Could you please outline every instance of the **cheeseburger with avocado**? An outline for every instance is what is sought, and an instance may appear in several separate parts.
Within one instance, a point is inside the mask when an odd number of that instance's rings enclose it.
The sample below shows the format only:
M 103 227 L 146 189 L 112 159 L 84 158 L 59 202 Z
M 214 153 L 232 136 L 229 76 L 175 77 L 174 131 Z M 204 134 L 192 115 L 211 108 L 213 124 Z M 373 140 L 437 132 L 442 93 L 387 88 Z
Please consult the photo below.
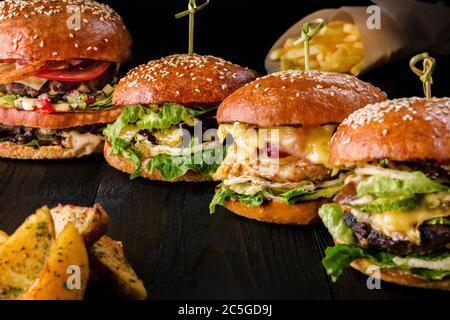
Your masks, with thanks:
M 119 15 L 106 5 L 89 0 L 36 0 L 32 1 L 6 0 L 0 2 L 0 157 L 27 159 L 54 159 L 78 157 L 101 151 L 103 146 L 103 138 L 101 132 L 105 125 L 115 120 L 120 113 L 120 109 L 114 108 L 111 101 L 114 82 L 119 65 L 130 57 L 131 37 Z
M 336 166 L 354 169 L 354 173 L 346 178 L 344 187 L 335 197 L 335 204 L 327 204 L 321 207 L 319 214 L 337 244 L 327 249 L 323 264 L 334 282 L 349 265 L 363 273 L 379 275 L 383 280 L 409 286 L 450 290 L 450 98 L 403 98 L 370 105 L 350 115 L 339 127 L 330 146 L 330 163 Z
M 107 140 L 104 152 L 106 160 L 117 169 L 131 174 L 131 178 L 139 176 L 154 180 L 175 181 L 200 181 L 211 180 L 210 176 L 215 172 L 223 157 L 223 146 L 214 139 L 216 132 L 208 129 L 217 128 L 215 116 L 217 107 L 222 100 L 237 89 L 256 78 L 255 72 L 216 57 L 205 55 L 178 54 L 151 61 L 132 70 L 119 82 L 113 96 L 113 102 L 116 107 L 126 107 L 116 122 L 108 126 L 104 132 Z
M 351 113 L 367 104 L 385 100 L 386 96 L 381 90 L 352 76 L 329 72 L 292 70 L 275 73 L 261 78 L 238 90 L 227 98 L 219 107 L 217 117 L 219 124 L 219 136 L 223 139 L 228 135 L 233 136 L 234 142 L 228 149 L 226 158 L 212 178 L 222 181 L 209 208 L 213 213 L 217 205 L 222 205 L 237 214 L 257 220 L 283 224 L 309 224 L 319 220 L 317 211 L 321 204 L 330 200 L 342 186 L 344 177 L 328 165 L 328 144 L 338 124 Z

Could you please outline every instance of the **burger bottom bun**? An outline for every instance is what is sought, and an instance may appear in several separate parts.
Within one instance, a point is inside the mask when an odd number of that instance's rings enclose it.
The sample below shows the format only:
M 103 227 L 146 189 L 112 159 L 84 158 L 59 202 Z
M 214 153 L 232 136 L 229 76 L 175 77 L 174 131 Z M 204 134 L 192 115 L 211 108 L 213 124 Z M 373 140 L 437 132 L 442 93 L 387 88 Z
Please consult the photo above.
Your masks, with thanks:
M 246 205 L 236 200 L 229 200 L 224 203 L 224 207 L 233 212 L 239 215 L 247 218 L 270 223 L 292 225 L 303 225 L 314 224 L 320 222 L 318 211 L 321 205 L 331 201 L 328 199 L 320 199 L 316 200 L 295 204 L 288 204 L 279 200 L 274 200 L 265 202 L 261 205 L 257 206 Z
M 178 182 L 182 181 L 193 182 L 200 182 L 211 181 L 213 178 L 189 171 L 184 175 L 172 180 L 168 180 L 162 177 L 158 171 L 148 172 L 144 169 L 141 172 L 140 176 L 147 179 L 154 180 L 170 182 Z M 106 160 L 111 166 L 120 171 L 130 174 L 134 172 L 136 168 L 134 164 L 121 155 L 110 155 L 111 147 L 110 142 L 105 142 L 104 152 L 104 156 Z M 145 160 L 142 164 L 145 169 Z
M 80 157 L 79 153 L 76 150 L 63 148 L 62 146 L 44 146 L 36 148 L 31 146 L 27 146 L 10 144 L 0 144 L 0 158 L 6 158 L 28 160 L 51 160 L 62 159 L 75 158 Z M 103 143 L 102 143 L 92 153 L 100 153 L 103 147 Z M 87 156 L 91 154 L 84 154 L 81 156 Z
M 0 124 L 8 126 L 21 126 L 35 128 L 60 129 L 66 129 L 81 126 L 110 123 L 116 120 L 120 115 L 123 109 L 124 108 L 114 108 L 105 110 L 72 112 L 54 112 L 50 113 L 46 112 L 31 111 L 19 110 L 15 108 L 7 108 L 0 106 Z
M 438 289 L 443 290 L 450 291 L 450 278 L 439 280 L 429 280 L 423 279 L 413 274 L 406 270 L 398 269 L 381 269 L 379 272 L 381 280 L 388 282 L 406 286 L 413 287 L 428 289 Z M 369 267 L 375 265 L 370 260 L 366 259 L 357 259 L 352 262 L 351 265 L 353 268 L 369 276 L 374 275 L 375 271 L 368 270 Z

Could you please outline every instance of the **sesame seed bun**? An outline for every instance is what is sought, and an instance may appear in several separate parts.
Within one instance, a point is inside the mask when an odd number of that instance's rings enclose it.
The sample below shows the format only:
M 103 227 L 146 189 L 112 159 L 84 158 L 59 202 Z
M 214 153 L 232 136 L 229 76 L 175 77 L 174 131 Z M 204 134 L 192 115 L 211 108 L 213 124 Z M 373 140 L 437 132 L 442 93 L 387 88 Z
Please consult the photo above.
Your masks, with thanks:
M 123 106 L 137 104 L 161 104 L 167 102 L 173 102 L 185 105 L 212 105 L 220 103 L 226 97 L 237 89 L 256 78 L 256 72 L 216 57 L 196 54 L 192 56 L 185 54 L 177 54 L 148 62 L 133 69 L 118 83 L 112 100 L 115 105 Z
M 336 165 L 351 166 L 385 158 L 396 161 L 409 161 L 434 160 L 445 165 L 450 162 L 450 98 L 437 98 L 429 99 L 412 97 L 392 100 L 370 105 L 351 114 L 340 126 L 337 130 L 330 145 L 329 161 Z
M 88 59 L 115 62 L 123 62 L 131 56 L 130 46 L 132 42 L 131 37 L 120 16 L 107 5 L 88 0 L 36 0 L 32 1 L 10 0 L 0 1 L 0 59 L 9 59 L 31 61 L 66 60 L 75 59 Z M 77 12 L 79 12 L 79 28 L 76 22 Z
M 322 204 L 329 202 L 331 201 L 328 199 L 319 199 L 317 200 L 304 202 L 296 204 L 288 204 L 279 200 L 273 200 L 264 202 L 262 205 L 256 206 L 247 205 L 235 200 L 229 200 L 224 203 L 224 207 L 234 213 L 247 218 L 270 223 L 292 225 L 305 225 L 319 223 L 320 219 L 318 215 L 318 210 Z
M 380 269 L 379 273 L 381 280 L 406 286 L 428 289 L 438 289 L 443 290 L 450 291 L 450 277 L 440 280 L 427 280 L 419 277 L 413 274 L 406 270 L 398 269 Z M 350 264 L 355 269 L 369 276 L 374 275 L 375 271 L 368 268 L 374 265 L 372 262 L 366 259 L 357 259 Z
M 218 123 L 228 123 L 239 122 L 264 127 L 284 125 L 296 126 L 301 125 L 309 125 L 314 126 L 319 125 L 340 123 L 347 116 L 354 111 L 368 104 L 386 100 L 386 94 L 379 89 L 350 75 L 318 71 L 310 71 L 290 70 L 276 73 L 260 78 L 235 92 L 225 99 L 218 109 L 217 117 Z
M 145 159 L 142 163 L 143 169 L 140 175 L 142 177 L 150 180 L 154 180 L 170 182 L 178 182 L 182 181 L 193 182 L 201 182 L 208 181 L 212 180 L 211 177 L 205 176 L 201 174 L 189 171 L 184 175 L 175 179 L 171 180 L 167 180 L 161 176 L 161 174 L 156 170 L 152 172 L 146 172 L 145 167 L 147 162 Z M 124 157 L 120 155 L 111 155 L 111 147 L 110 143 L 106 141 L 104 145 L 103 153 L 106 160 L 110 165 L 116 169 L 125 173 L 131 174 L 135 171 L 136 167 L 134 164 Z
M 116 108 L 107 110 L 74 112 L 58 112 L 50 113 L 44 112 L 19 110 L 15 108 L 2 108 L 0 105 L 0 117 L 2 125 L 11 126 L 22 126 L 36 128 L 59 129 L 64 129 L 81 126 L 104 123 L 111 123 L 121 114 L 121 108 Z

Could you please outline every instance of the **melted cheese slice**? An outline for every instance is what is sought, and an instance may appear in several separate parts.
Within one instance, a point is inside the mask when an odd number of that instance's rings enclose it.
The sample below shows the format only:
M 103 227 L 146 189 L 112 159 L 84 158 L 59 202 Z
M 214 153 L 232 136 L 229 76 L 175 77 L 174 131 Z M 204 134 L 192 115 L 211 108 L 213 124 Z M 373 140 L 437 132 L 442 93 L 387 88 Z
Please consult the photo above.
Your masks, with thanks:
M 248 126 L 237 122 L 233 124 L 224 124 L 219 126 L 218 133 L 219 138 L 222 142 L 226 138 L 227 134 L 231 135 L 239 149 L 239 152 L 244 152 L 248 155 L 254 155 L 257 148 L 263 149 L 267 143 L 279 146 L 281 150 L 299 158 L 305 158 L 312 163 L 328 166 L 328 147 L 335 129 L 336 125 L 331 125 L 308 127 L 293 127 L 285 126 L 266 128 L 259 128 Z
M 397 211 L 378 213 L 372 213 L 372 214 L 361 212 L 355 209 L 351 210 L 352 214 L 360 221 L 363 221 L 368 223 L 376 230 L 396 240 L 406 240 L 416 244 L 420 244 L 420 234 L 419 227 L 426 221 L 434 218 L 450 216 L 450 211 L 438 208 L 431 210 L 427 208 L 425 204 L 422 205 L 413 210 L 407 211 Z M 436 195 L 430 195 L 430 197 L 436 197 Z M 423 203 L 427 202 L 426 198 Z
M 34 89 L 35 90 L 40 90 L 48 80 L 41 78 L 32 76 L 30 77 L 15 81 L 17 83 L 25 85 L 30 87 Z

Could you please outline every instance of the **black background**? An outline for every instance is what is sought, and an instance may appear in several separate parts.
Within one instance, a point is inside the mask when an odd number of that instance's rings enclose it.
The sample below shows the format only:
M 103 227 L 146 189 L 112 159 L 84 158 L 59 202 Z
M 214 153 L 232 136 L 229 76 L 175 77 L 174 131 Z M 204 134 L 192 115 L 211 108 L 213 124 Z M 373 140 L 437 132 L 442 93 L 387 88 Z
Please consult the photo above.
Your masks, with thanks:
M 349 271 L 335 284 L 330 282 L 320 264 L 325 247 L 331 244 L 331 239 L 322 226 L 293 227 L 265 224 L 240 218 L 221 208 L 213 215 L 208 215 L 208 205 L 213 195 L 214 184 L 160 183 L 140 179 L 130 182 L 127 176 L 107 166 L 100 155 L 89 158 L 63 161 L 24 161 L 0 160 L 0 228 L 12 233 L 27 216 L 40 206 L 67 203 L 82 205 L 101 203 L 110 214 L 109 235 L 123 242 L 128 258 L 144 281 L 152 299 L 432 299 L 449 299 L 449 293 L 413 289 L 382 283 L 382 290 L 367 290 L 365 277 L 354 271 Z M 210 6 L 196 15 L 196 52 L 216 55 L 263 72 L 264 57 L 274 42 L 284 31 L 303 16 L 320 8 L 356 4 L 367 4 L 367 1 L 303 1 L 211 0 Z M 128 67 L 162 56 L 187 50 L 187 18 L 175 21 L 174 14 L 187 8 L 187 0 L 117 1 L 108 1 L 124 18 L 134 38 L 133 58 Z M 392 97 L 422 95 L 422 85 L 409 69 L 407 61 L 400 62 L 373 71 L 361 77 L 379 86 Z M 440 57 L 434 77 L 433 94 L 437 96 L 450 95 L 448 58 Z M 109 286 L 90 287 L 88 299 L 112 298 L 112 291 Z

